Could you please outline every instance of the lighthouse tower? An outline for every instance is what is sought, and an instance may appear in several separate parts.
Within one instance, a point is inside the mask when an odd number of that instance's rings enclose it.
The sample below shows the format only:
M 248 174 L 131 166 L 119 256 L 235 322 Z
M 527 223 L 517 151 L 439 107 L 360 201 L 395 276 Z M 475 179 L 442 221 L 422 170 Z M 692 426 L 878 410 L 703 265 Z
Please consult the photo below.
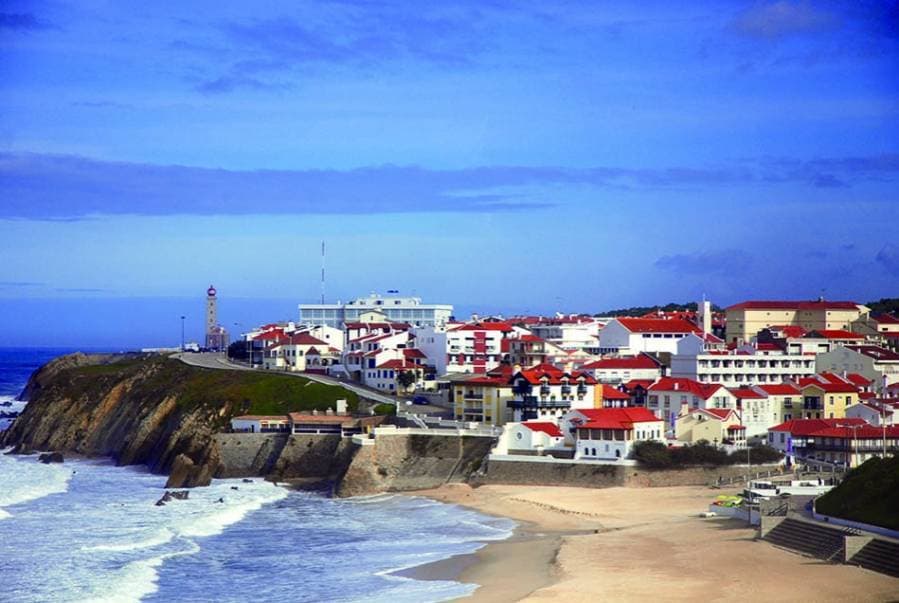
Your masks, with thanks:
M 228 336 L 226 330 L 218 324 L 217 315 L 217 306 L 216 289 L 211 284 L 207 290 L 206 304 L 205 337 L 205 348 L 212 350 L 222 350 L 226 348 L 228 344 Z

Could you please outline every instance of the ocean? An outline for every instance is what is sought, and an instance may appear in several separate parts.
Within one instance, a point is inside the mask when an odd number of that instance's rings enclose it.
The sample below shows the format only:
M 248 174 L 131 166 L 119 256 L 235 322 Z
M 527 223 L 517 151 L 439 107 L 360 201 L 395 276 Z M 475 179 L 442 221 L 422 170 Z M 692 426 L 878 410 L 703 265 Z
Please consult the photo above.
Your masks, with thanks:
M 0 600 L 5 602 L 134 601 L 388 601 L 392 603 L 442 601 L 471 594 L 477 585 L 441 580 L 422 581 L 392 574 L 398 570 L 475 551 L 488 542 L 510 537 L 516 523 L 420 497 L 393 494 L 349 499 L 332 499 L 316 493 L 292 491 L 261 480 L 215 480 L 210 487 L 192 489 L 188 499 L 155 506 L 164 491 L 165 477 L 149 473 L 142 467 L 117 467 L 107 460 L 66 460 L 64 464 L 42 465 L 33 457 L 0 455 Z M 30 373 L 46 360 L 67 350 L 0 350 L 0 403 L 11 400 L 21 391 Z

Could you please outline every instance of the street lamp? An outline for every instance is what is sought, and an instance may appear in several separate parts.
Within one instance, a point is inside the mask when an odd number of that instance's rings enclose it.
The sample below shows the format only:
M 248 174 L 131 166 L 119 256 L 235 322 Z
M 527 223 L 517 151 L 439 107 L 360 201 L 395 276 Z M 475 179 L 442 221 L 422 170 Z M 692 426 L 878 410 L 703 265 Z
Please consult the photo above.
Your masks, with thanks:
M 185 350 L 185 323 L 184 323 L 186 316 L 182 315 L 180 316 L 181 322 L 181 344 L 180 348 L 182 354 Z

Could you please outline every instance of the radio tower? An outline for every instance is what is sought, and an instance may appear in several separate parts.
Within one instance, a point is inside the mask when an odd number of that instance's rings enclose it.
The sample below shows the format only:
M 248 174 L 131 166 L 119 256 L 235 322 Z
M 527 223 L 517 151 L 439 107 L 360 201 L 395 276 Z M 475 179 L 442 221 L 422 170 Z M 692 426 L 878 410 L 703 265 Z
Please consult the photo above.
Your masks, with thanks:
M 325 304 L 325 242 L 322 240 L 321 247 L 321 304 Z

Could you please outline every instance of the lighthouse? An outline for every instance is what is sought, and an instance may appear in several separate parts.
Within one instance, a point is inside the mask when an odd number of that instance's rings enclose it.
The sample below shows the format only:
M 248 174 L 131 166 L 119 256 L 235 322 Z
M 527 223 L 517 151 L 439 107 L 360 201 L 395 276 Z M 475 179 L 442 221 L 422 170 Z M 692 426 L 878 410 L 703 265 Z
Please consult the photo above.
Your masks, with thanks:
M 207 290 L 206 304 L 205 337 L 205 347 L 210 350 L 218 351 L 223 350 L 228 346 L 228 335 L 226 330 L 218 324 L 217 315 L 217 291 L 211 284 Z

